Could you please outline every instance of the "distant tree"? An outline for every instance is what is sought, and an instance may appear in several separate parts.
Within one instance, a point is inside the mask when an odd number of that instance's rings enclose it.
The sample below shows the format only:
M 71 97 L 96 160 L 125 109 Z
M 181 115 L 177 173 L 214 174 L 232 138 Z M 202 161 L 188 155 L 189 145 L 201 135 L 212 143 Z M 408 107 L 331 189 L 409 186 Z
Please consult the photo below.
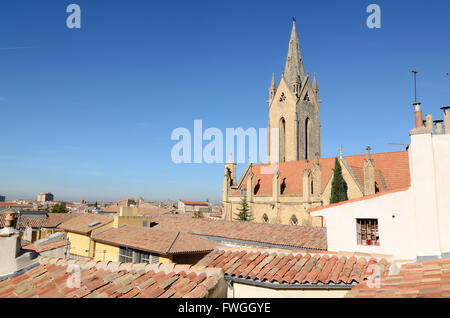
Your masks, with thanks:
M 204 216 L 203 217 L 203 212 L 199 210 L 200 211 L 194 211 L 193 216 L 193 218 L 203 218 Z
M 62 202 L 60 203 L 56 203 L 58 204 L 54 205 L 51 211 L 51 213 L 67 213 L 68 211 L 66 205 L 66 203 Z
M 247 201 L 246 197 L 245 196 L 241 198 L 241 206 L 242 207 L 238 208 L 239 213 L 235 214 L 237 220 L 242 221 L 248 222 L 253 220 L 253 216 L 251 212 L 250 213 L 250 208 Z
M 342 169 L 340 164 L 337 158 L 335 160 L 335 167 L 333 170 L 333 178 L 331 190 L 331 195 L 330 202 L 331 204 L 340 202 L 348 200 L 347 193 L 347 185 L 342 175 Z

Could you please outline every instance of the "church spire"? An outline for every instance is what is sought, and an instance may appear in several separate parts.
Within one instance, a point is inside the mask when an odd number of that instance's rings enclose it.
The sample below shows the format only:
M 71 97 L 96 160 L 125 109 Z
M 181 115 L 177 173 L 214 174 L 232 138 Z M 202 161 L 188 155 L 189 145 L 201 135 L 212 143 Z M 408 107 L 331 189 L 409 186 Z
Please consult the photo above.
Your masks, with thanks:
M 296 29 L 295 18 L 293 20 L 293 25 L 289 44 L 289 48 L 285 66 L 284 77 L 290 87 L 300 79 L 300 81 L 303 80 L 304 72 L 301 54 L 299 45 L 299 41 Z
M 312 86 L 313 91 L 316 96 L 316 98 L 318 98 L 319 92 L 319 88 L 316 78 L 316 74 L 314 73 L 313 81 Z

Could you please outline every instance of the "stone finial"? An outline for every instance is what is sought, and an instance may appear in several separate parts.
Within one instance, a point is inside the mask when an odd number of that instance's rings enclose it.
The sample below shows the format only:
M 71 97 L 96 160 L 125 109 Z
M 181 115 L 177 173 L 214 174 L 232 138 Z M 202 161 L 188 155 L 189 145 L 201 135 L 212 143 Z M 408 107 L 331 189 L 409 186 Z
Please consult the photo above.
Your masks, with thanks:
M 371 159 L 371 155 L 370 150 L 371 152 L 371 147 L 369 146 L 366 147 L 367 155 L 367 159 Z
M 343 149 L 342 145 L 339 147 L 339 151 L 340 155 L 339 154 L 340 159 L 343 159 Z
M 234 153 L 230 152 L 229 159 L 229 163 L 233 163 L 233 154 Z
M 318 165 L 319 165 L 319 154 L 317 151 L 315 154 L 315 164 Z

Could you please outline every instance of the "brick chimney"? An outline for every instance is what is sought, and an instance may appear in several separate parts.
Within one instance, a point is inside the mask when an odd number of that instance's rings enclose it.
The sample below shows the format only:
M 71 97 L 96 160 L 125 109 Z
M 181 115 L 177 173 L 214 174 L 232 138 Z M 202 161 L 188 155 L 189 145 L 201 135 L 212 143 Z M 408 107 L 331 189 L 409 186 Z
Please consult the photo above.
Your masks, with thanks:
M 415 126 L 416 127 L 411 130 L 410 131 L 410 135 L 423 134 L 432 134 L 433 130 L 432 119 L 431 115 L 427 115 L 426 126 L 425 128 L 424 123 L 423 116 L 421 108 L 421 103 L 419 102 L 415 102 L 414 104 Z
M 424 127 L 423 122 L 423 117 L 421 108 L 421 104 L 420 102 L 416 102 L 412 105 L 414 105 L 415 117 L 415 128 L 420 128 Z
M 432 116 L 433 115 L 430 114 L 426 115 L 426 128 L 431 129 L 433 129 L 433 121 Z
M 444 111 L 444 124 L 445 134 L 450 134 L 450 106 L 444 106 L 440 109 Z
M 371 150 L 370 146 L 367 146 L 366 151 L 367 149 L 367 155 L 365 159 L 364 160 L 364 166 L 363 170 L 364 176 L 364 195 L 370 195 L 375 194 L 375 168 L 374 161 L 371 157 L 370 150 Z

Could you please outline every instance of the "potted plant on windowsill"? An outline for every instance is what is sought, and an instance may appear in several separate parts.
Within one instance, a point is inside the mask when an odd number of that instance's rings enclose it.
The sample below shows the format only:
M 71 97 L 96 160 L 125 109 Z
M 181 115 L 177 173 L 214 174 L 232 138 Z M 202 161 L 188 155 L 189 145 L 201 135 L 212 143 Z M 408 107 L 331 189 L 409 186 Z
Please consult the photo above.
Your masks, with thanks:
M 372 240 L 369 238 L 367 239 L 366 240 L 367 245 L 370 245 L 368 246 L 372 245 Z

